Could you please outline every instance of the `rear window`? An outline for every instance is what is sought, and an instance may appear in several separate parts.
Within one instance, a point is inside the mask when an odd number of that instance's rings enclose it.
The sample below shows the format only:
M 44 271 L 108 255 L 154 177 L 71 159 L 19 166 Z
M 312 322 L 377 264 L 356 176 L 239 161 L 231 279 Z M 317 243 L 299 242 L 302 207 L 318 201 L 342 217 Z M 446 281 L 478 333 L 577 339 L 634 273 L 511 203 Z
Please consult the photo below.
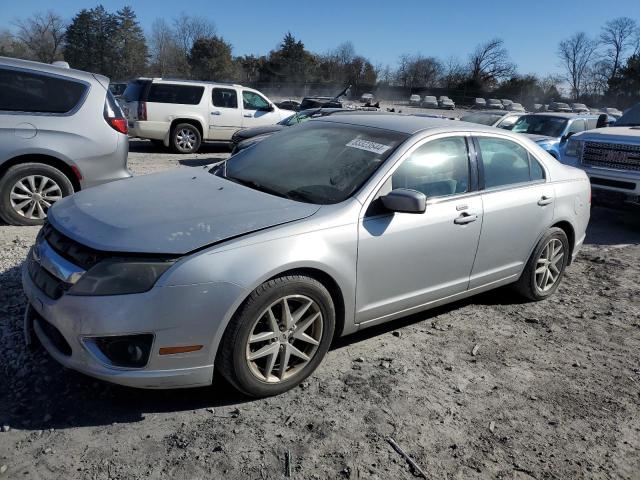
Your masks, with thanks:
M 236 90 L 232 89 L 216 88 L 212 88 L 212 102 L 214 106 L 224 108 L 238 108 L 237 95 Z
M 75 80 L 60 77 L 9 69 L 0 69 L 0 110 L 8 111 L 42 113 L 63 114 L 70 112 L 80 104 L 88 88 L 87 84 Z
M 142 96 L 144 88 L 150 82 L 146 81 L 133 81 L 129 82 L 123 94 L 125 101 L 129 102 L 142 100 Z
M 200 103 L 204 90 L 204 86 L 197 86 L 170 84 L 151 84 L 147 98 L 147 102 L 196 105 Z

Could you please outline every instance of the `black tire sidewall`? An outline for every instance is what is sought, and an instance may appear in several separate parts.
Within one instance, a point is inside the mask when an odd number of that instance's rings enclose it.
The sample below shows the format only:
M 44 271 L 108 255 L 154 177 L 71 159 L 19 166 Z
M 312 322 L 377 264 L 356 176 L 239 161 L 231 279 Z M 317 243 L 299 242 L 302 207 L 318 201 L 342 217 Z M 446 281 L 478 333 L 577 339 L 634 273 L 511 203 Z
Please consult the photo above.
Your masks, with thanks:
M 62 196 L 65 197 L 74 193 L 73 185 L 67 176 L 59 170 L 49 165 L 38 163 L 26 163 L 10 167 L 0 180 L 0 216 L 6 222 L 13 225 L 28 226 L 34 226 L 43 224 L 45 220 L 38 220 L 28 219 L 16 213 L 11 205 L 10 198 L 10 193 L 11 189 L 19 179 L 31 175 L 41 175 L 46 176 L 54 180 L 60 187 L 62 191 Z
M 324 286 L 315 280 L 307 277 L 298 276 L 294 277 L 283 277 L 264 284 L 255 291 L 233 321 L 237 322 L 235 336 L 231 350 L 231 357 L 232 372 L 223 372 L 224 376 L 228 378 L 238 389 L 248 395 L 256 397 L 264 397 L 280 394 L 296 386 L 310 375 L 319 365 L 329 349 L 335 329 L 335 310 L 331 296 Z M 307 296 L 316 302 L 322 314 L 323 322 L 323 330 L 321 342 L 314 356 L 301 372 L 293 377 L 277 384 L 269 384 L 258 379 L 251 372 L 246 362 L 245 353 L 246 344 L 257 316 L 269 305 L 284 296 L 297 294 Z
M 174 127 L 171 133 L 171 145 L 173 150 L 177 153 L 185 154 L 189 154 L 196 153 L 199 149 L 202 142 L 202 138 L 198 128 L 191 124 L 179 124 Z M 179 130 L 183 129 L 188 129 L 192 131 L 196 136 L 196 145 L 190 150 L 186 150 L 182 149 L 177 145 L 176 136 Z

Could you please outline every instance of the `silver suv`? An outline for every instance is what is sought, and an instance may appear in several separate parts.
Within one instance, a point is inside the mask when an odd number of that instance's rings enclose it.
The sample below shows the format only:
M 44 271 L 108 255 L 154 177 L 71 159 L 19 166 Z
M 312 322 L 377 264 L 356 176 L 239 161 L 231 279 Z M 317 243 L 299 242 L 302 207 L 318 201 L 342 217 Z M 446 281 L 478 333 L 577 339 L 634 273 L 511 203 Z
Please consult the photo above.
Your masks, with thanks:
M 0 217 L 11 225 L 37 225 L 43 222 L 51 205 L 63 197 L 85 188 L 132 176 L 127 167 L 128 146 L 127 123 L 117 103 L 108 89 L 109 81 L 106 77 L 61 66 L 0 57 Z

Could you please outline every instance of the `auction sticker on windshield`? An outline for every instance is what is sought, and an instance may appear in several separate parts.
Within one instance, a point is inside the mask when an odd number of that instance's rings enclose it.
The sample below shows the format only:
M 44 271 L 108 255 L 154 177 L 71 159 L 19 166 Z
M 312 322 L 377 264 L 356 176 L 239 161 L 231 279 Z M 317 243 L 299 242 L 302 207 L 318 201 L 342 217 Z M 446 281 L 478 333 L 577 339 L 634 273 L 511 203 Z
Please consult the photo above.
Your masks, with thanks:
M 391 146 L 378 143 L 371 141 L 360 139 L 354 139 L 347 143 L 346 146 L 363 150 L 371 152 L 377 154 L 381 154 L 387 151 Z

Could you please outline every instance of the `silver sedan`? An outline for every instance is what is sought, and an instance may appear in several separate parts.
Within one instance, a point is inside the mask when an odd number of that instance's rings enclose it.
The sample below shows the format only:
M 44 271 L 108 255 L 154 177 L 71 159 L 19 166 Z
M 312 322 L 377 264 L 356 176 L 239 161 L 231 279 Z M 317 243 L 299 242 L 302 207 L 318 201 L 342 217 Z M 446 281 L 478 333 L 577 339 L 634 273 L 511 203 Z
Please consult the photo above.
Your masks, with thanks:
M 583 171 L 562 165 L 524 136 L 480 125 L 401 115 L 343 115 L 318 119 L 281 131 L 218 165 L 143 176 L 90 189 L 55 203 L 23 270 L 23 284 L 29 303 L 25 318 L 27 339 L 33 331 L 52 356 L 65 366 L 112 382 L 149 389 L 211 385 L 215 368 L 243 393 L 258 397 L 281 393 L 303 381 L 320 363 L 334 338 L 508 284 L 531 301 L 543 300 L 553 294 L 583 242 L 590 212 L 590 185 Z

